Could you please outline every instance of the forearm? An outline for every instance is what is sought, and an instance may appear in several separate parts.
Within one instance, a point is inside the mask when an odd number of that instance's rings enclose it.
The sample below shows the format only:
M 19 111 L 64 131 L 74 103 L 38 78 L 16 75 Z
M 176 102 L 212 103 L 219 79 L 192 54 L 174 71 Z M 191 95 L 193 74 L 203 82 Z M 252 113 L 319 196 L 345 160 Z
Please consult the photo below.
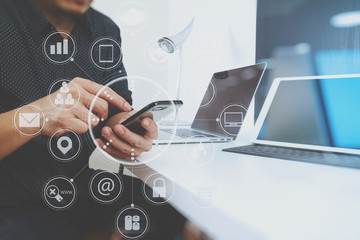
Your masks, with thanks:
M 22 136 L 19 132 L 18 133 L 14 124 L 13 117 L 17 109 L 14 110 L 0 114 L 0 127 L 1 125 L 0 132 L 0 160 L 4 159 L 4 158 L 10 154 L 15 151 L 26 143 L 31 140 L 31 137 Z

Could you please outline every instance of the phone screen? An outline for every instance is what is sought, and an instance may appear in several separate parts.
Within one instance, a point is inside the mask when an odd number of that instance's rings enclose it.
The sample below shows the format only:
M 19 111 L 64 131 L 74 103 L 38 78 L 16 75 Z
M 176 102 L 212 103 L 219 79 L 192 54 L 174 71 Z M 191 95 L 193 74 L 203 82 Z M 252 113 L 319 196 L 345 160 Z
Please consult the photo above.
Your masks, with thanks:
M 176 110 L 177 109 L 183 105 L 182 101 L 157 101 L 159 102 L 154 102 L 148 105 L 123 122 L 123 125 L 133 132 L 134 132 L 140 135 L 144 135 L 147 131 L 142 127 L 140 123 L 142 119 L 147 117 L 154 120 L 156 122 L 158 122 L 163 119 L 167 117 L 172 115 L 174 118 Z

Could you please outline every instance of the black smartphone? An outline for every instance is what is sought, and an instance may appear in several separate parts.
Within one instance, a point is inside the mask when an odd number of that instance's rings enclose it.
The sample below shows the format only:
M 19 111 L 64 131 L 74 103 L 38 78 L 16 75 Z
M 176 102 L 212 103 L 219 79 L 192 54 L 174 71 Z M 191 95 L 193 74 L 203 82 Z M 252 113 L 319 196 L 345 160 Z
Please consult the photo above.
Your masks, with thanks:
M 122 123 L 122 125 L 123 125 L 133 132 L 143 136 L 146 132 L 146 131 L 141 125 L 141 120 L 146 117 L 150 118 L 157 122 L 164 118 L 170 114 L 173 113 L 183 105 L 183 102 L 180 100 L 174 100 L 172 101 L 159 101 L 151 103 L 146 106 L 133 115 Z M 175 107 L 176 109 L 173 108 Z

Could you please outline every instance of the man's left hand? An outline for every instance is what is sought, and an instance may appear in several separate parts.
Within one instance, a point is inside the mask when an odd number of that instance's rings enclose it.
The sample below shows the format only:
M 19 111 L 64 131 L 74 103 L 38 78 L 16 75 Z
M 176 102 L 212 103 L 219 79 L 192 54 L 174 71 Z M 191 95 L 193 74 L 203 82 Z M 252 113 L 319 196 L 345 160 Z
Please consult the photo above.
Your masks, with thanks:
M 116 158 L 129 160 L 132 157 L 138 157 L 141 153 L 150 151 L 152 148 L 152 141 L 158 137 L 158 128 L 156 124 L 153 120 L 149 118 L 145 118 L 141 120 L 141 125 L 146 131 L 144 136 L 132 132 L 124 126 L 121 123 L 137 111 L 133 111 L 129 113 L 126 112 L 118 114 L 109 120 L 109 126 L 104 126 L 101 132 L 106 141 L 110 144 L 108 145 L 101 139 L 96 139 L 96 143 L 105 151 Z

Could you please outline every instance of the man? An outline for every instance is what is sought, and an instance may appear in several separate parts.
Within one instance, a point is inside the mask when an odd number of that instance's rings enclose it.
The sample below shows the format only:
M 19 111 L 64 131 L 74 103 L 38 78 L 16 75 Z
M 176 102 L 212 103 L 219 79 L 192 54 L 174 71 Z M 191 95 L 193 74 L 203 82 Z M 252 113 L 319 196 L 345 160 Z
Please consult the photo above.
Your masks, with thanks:
M 130 202 L 130 192 L 125 192 L 120 200 L 112 205 L 94 204 L 87 191 L 89 179 L 95 173 L 87 167 L 83 172 L 92 151 L 86 143 L 79 156 L 74 161 L 65 164 L 54 160 L 47 149 L 47 139 L 59 129 L 69 129 L 81 135 L 82 142 L 86 142 L 86 134 L 89 129 L 87 121 L 91 101 L 103 85 L 116 78 L 127 75 L 123 63 L 108 71 L 101 71 L 93 66 L 88 56 L 89 48 L 94 41 L 101 37 L 111 37 L 121 43 L 120 32 L 118 28 L 110 19 L 90 8 L 91 0 L 1 0 L 0 13 L 1 50 L 0 61 L 0 230 L 0 239 L 110 239 L 119 239 L 119 235 L 114 233 L 114 221 L 116 212 Z M 133 151 L 136 156 L 151 149 L 152 142 L 157 136 L 157 126 L 150 118 L 142 119 L 142 125 L 146 130 L 146 135 L 140 136 L 131 132 L 119 123 L 132 114 L 131 101 L 131 93 L 128 89 L 127 82 L 123 81 L 113 89 L 106 89 L 113 98 L 100 97 L 93 107 L 94 117 L 105 121 L 94 121 L 91 128 L 101 133 L 104 139 L 96 139 L 97 144 L 102 145 L 111 138 L 111 144 L 107 150 L 110 154 L 120 158 L 129 158 Z M 42 198 L 42 188 L 47 180 L 55 175 L 76 176 L 76 184 L 79 193 L 76 203 L 67 211 L 55 212 L 46 207 Z M 55 64 L 47 60 L 43 52 L 44 39 L 55 31 L 70 33 L 78 45 L 74 61 L 70 61 L 64 64 Z M 43 111 L 44 117 L 41 121 L 47 120 L 45 127 L 34 136 L 25 136 L 16 131 L 16 127 L 13 123 L 13 116 L 21 106 L 36 107 Z M 182 223 L 182 218 L 176 222 L 167 217 L 162 217 L 163 213 L 176 212 L 168 207 L 156 208 L 140 203 L 152 215 L 151 228 L 147 239 L 171 239 L 171 235 Z M 74 108 L 64 111 L 53 106 L 48 95 L 48 89 L 57 79 L 71 79 L 66 90 L 72 93 L 71 97 L 78 97 L 79 102 Z M 141 199 L 141 183 L 135 182 L 135 199 Z M 126 186 L 131 184 L 131 179 L 121 175 Z M 56 91 L 49 96 L 55 99 L 60 92 Z M 67 34 L 57 33 L 61 38 L 68 39 Z M 156 235 L 159 228 L 165 230 L 160 235 Z M 80 95 L 76 96 L 75 87 L 79 90 Z M 68 130 L 64 130 L 57 134 L 61 135 Z M 88 80 L 90 75 L 92 80 Z

